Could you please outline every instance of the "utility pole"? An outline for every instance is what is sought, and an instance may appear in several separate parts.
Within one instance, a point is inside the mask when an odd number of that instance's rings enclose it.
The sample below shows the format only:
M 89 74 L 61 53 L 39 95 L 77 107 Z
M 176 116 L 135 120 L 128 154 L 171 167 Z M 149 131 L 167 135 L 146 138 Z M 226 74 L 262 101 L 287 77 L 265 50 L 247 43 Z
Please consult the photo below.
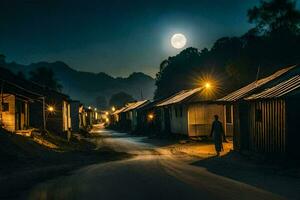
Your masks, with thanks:
M 256 81 L 258 81 L 259 77 L 260 70 L 260 66 L 259 64 L 257 71 L 256 77 Z
M 44 96 L 42 97 L 43 103 L 43 128 L 45 132 L 46 128 L 46 114 L 45 111 L 46 113 L 45 108 L 46 110 L 45 101 L 45 97 Z

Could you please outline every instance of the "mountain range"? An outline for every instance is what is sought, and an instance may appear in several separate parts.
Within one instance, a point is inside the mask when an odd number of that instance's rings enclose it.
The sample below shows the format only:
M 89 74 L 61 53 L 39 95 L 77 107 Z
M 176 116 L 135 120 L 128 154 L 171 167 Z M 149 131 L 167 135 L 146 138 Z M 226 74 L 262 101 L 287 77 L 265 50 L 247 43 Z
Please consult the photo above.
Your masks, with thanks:
M 14 62 L 10 63 L 6 63 L 6 67 L 15 73 L 22 72 L 28 77 L 29 72 L 36 69 L 36 68 L 43 67 L 51 68 L 53 71 L 57 80 L 63 85 L 63 92 L 69 95 L 73 100 L 79 100 L 84 103 L 88 105 L 95 105 L 95 100 L 97 96 L 105 96 L 108 102 L 110 98 L 113 94 L 120 92 L 125 92 L 131 95 L 137 100 L 144 99 L 152 99 L 155 88 L 155 80 L 151 77 L 141 72 L 135 72 L 125 78 L 117 77 L 115 78 L 103 72 L 97 73 L 78 71 L 73 69 L 63 62 L 59 61 L 55 62 L 42 62 L 34 63 L 27 65 L 22 65 Z

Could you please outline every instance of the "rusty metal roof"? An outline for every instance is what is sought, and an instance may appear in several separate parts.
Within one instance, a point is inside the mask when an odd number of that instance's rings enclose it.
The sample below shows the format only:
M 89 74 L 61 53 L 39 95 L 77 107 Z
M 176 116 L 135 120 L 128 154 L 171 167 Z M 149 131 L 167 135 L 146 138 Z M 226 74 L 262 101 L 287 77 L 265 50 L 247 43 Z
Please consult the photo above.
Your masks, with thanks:
M 124 110 L 120 111 L 123 112 L 127 112 L 137 108 L 143 105 L 149 101 L 150 100 L 145 100 L 136 102 L 132 103 L 129 103 Z
M 181 102 L 195 94 L 202 91 L 203 90 L 202 86 L 201 88 L 197 88 L 188 90 L 183 90 L 168 98 L 164 100 L 163 100 L 156 105 L 157 107 L 164 106 Z
M 245 98 L 246 96 L 251 94 L 255 89 L 259 88 L 275 79 L 283 75 L 288 72 L 292 69 L 296 67 L 298 65 L 294 65 L 277 71 L 271 75 L 261 79 L 253 82 L 237 90 L 222 98 L 217 100 L 218 101 L 223 101 L 230 102 L 239 100 Z
M 244 99 L 247 100 L 253 100 L 262 99 L 277 98 L 282 97 L 291 92 L 292 92 L 297 89 L 300 88 L 300 75 L 298 75 L 280 83 L 273 87 L 267 89 L 260 93 L 256 94 L 254 94 Z

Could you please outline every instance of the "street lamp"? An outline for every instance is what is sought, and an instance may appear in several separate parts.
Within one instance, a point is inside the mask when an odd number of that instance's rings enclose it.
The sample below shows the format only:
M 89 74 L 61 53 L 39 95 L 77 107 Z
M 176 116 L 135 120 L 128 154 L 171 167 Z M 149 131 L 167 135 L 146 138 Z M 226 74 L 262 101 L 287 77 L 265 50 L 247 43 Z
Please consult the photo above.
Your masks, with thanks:
M 54 109 L 55 110 L 53 106 L 48 106 L 47 110 L 52 113 L 53 111 L 54 113 Z
M 112 112 L 115 112 L 116 108 L 114 106 L 111 108 Z

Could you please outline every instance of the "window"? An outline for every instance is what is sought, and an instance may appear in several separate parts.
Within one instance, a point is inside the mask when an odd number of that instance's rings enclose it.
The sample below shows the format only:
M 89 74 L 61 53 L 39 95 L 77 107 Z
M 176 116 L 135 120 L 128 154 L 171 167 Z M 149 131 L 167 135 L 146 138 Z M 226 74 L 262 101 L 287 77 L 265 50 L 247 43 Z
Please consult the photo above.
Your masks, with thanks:
M 262 122 L 262 110 L 260 109 L 256 109 L 255 112 L 255 121 L 258 122 Z
M 2 111 L 4 112 L 8 112 L 9 110 L 9 103 L 2 103 Z
M 231 105 L 226 105 L 225 110 L 226 108 L 226 123 L 227 123 L 231 124 L 232 122 L 232 114 Z

